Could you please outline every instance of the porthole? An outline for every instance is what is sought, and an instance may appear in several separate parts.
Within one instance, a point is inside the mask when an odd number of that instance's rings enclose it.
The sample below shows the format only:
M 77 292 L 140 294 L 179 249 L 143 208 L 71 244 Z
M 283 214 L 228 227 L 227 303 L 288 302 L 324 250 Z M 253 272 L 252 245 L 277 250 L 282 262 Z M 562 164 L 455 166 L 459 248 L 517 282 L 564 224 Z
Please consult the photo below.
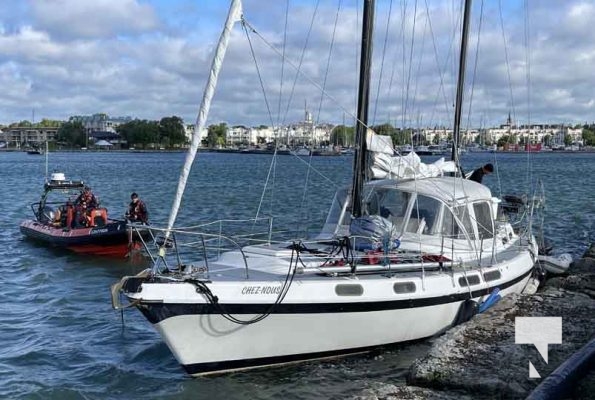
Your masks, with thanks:
M 359 284 L 339 284 L 335 286 L 335 291 L 338 296 L 360 296 L 363 294 L 364 290 L 363 291 L 363 286 Z
M 416 286 L 414 282 L 396 282 L 393 286 L 393 288 L 394 292 L 398 294 L 413 293 L 416 291 Z
M 467 277 L 463 276 L 459 278 L 459 285 L 462 287 L 471 286 L 476 285 L 480 283 L 480 279 L 478 275 L 468 275 Z
M 485 281 L 487 282 L 500 279 L 501 278 L 501 274 L 499 270 L 492 270 L 494 271 L 490 271 L 483 274 Z

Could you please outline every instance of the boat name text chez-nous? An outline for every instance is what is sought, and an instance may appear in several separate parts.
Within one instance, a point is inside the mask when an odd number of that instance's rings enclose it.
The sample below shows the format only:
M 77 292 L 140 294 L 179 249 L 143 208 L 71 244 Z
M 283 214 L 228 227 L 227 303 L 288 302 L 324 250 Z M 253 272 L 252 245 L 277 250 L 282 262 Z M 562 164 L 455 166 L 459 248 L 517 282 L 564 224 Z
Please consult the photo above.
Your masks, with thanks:
M 261 294 L 265 295 L 270 294 L 279 294 L 281 291 L 281 286 L 247 286 L 242 289 L 241 294 L 244 295 L 257 295 Z

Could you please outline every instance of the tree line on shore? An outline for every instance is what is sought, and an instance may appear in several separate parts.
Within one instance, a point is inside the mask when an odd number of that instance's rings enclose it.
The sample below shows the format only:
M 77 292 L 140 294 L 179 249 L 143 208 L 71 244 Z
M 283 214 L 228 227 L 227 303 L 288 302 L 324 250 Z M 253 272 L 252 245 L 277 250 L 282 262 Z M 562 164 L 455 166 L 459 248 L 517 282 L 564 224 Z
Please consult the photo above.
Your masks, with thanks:
M 163 117 L 160 121 L 140 120 L 136 119 L 117 126 L 115 131 L 131 146 L 138 146 L 139 148 L 156 147 L 173 148 L 186 146 L 187 142 L 183 121 L 179 116 Z M 56 141 L 63 144 L 68 147 L 86 147 L 88 138 L 86 131 L 81 121 L 71 118 L 70 120 L 62 124 L 58 130 L 56 137 Z
M 158 121 L 136 119 L 117 126 L 115 131 L 131 146 L 137 146 L 141 148 L 153 147 L 176 148 L 187 146 L 188 142 L 185 132 L 183 121 L 179 116 L 165 117 Z M 14 126 L 39 128 L 50 127 L 59 127 L 56 138 L 58 143 L 67 147 L 86 147 L 88 143 L 87 133 L 81 121 L 72 117 L 66 122 L 44 119 L 37 123 L 26 121 L 10 124 L 9 128 Z M 371 126 L 377 134 L 391 136 L 394 145 L 416 144 L 438 144 L 440 136 L 436 135 L 432 138 L 425 138 L 415 130 L 410 128 L 404 129 L 394 127 L 389 123 Z M 334 145 L 346 147 L 354 145 L 355 126 L 338 125 L 332 129 L 328 142 L 321 144 Z M 205 147 L 211 147 L 226 146 L 228 129 L 226 122 L 208 126 L 206 138 L 200 144 Z M 583 143 L 587 146 L 595 146 L 595 123 L 583 125 Z M 505 135 L 495 143 L 500 147 L 508 143 L 514 143 L 525 144 L 528 138 Z M 266 137 L 256 137 L 257 143 L 244 143 L 245 145 L 266 144 Z M 552 145 L 553 138 L 549 135 L 542 138 L 542 143 L 548 146 Z M 573 139 L 567 134 L 564 138 L 564 145 L 570 145 Z M 474 139 L 478 144 L 481 140 L 480 134 Z M 259 128 L 269 128 L 262 124 Z M 451 136 L 446 139 L 451 141 Z M 486 142 L 485 145 L 493 145 Z

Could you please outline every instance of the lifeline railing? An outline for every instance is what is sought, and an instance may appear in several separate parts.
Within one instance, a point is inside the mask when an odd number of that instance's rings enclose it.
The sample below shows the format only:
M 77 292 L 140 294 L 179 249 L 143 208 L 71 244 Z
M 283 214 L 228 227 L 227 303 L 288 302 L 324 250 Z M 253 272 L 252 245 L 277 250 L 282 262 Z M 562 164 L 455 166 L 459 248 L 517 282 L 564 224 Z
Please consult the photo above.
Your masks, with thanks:
M 158 272 L 162 263 L 167 271 L 177 271 L 186 274 L 197 270 L 193 264 L 184 264 L 183 259 L 188 259 L 192 262 L 204 263 L 204 267 L 198 267 L 198 271 L 209 273 L 208 262 L 219 259 L 222 253 L 233 250 L 241 252 L 248 277 L 248 268 L 246 258 L 242 248 L 248 245 L 269 244 L 273 241 L 273 235 L 282 236 L 286 231 L 273 232 L 272 217 L 239 220 L 225 219 L 202 224 L 178 228 L 170 230 L 170 235 L 166 240 L 166 233 L 167 229 L 143 225 L 133 225 L 129 226 L 132 235 L 139 238 L 144 251 L 151 258 L 154 272 Z M 150 231 L 150 235 L 142 234 L 146 231 Z
M 192 273 L 210 275 L 209 263 L 220 259 L 224 252 L 237 251 L 245 270 L 245 277 L 250 277 L 245 246 L 281 243 L 287 246 L 275 249 L 280 257 L 291 258 L 293 252 L 297 252 L 302 266 L 312 273 L 362 273 L 380 270 L 391 272 L 445 268 L 452 269 L 463 265 L 462 259 L 472 258 L 473 250 L 457 249 L 457 258 L 445 251 L 436 252 L 430 254 L 404 250 L 392 247 L 387 251 L 380 251 L 380 247 L 368 246 L 374 242 L 370 238 L 350 235 L 348 239 L 349 245 L 340 238 L 324 240 L 304 240 L 296 239 L 287 234 L 293 231 L 273 231 L 271 218 L 236 220 L 227 219 L 191 226 L 173 229 L 169 238 L 165 239 L 166 229 L 143 225 L 139 226 L 133 225 L 129 228 L 137 232 L 145 252 L 151 258 L 154 273 L 166 271 L 170 274 L 179 274 L 181 278 Z M 148 238 L 141 233 L 146 230 L 151 232 Z M 283 254 L 283 249 L 287 249 L 287 254 Z M 230 230 L 235 234 L 228 234 Z

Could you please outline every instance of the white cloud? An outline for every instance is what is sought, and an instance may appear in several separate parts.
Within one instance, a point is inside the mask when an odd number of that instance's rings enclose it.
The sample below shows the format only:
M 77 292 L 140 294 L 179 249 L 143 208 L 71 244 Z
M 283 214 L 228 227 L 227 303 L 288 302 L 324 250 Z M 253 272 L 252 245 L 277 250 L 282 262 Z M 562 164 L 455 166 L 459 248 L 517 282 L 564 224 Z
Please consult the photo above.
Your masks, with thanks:
M 33 0 L 30 4 L 32 14 L 39 27 L 47 32 L 53 37 L 71 39 L 112 37 L 124 34 L 138 34 L 150 31 L 158 26 L 158 20 L 151 6 L 140 4 L 135 0 Z
M 184 0 L 173 2 L 120 0 L 108 1 L 45 0 L 7 10 L 6 17 L 0 15 L 0 79 L 5 95 L 1 102 L 0 122 L 6 123 L 28 118 L 34 106 L 40 116 L 65 119 L 72 115 L 98 112 L 152 119 L 174 114 L 194 122 L 215 46 L 228 7 L 222 2 L 188 3 Z M 587 29 L 595 16 L 595 8 L 590 2 L 576 1 L 529 2 L 531 7 L 529 54 L 525 45 L 522 9 L 503 9 L 504 37 L 496 3 L 486 2 L 476 72 L 474 67 L 479 11 L 478 5 L 474 9 L 467 73 L 466 108 L 469 102 L 470 85 L 475 75 L 471 125 L 501 123 L 511 110 L 521 120 L 527 120 L 527 53 L 530 61 L 531 119 L 535 122 L 580 122 L 593 119 L 594 103 L 591 89 L 595 84 L 591 68 L 595 54 L 595 31 Z M 281 121 L 289 123 L 303 118 L 305 101 L 316 119 L 320 110 L 320 120 L 341 123 L 345 110 L 354 111 L 361 12 L 354 10 L 355 0 L 342 2 L 325 89 L 334 99 L 325 98 L 320 108 L 320 90 L 301 75 L 293 88 L 295 71 L 288 63 L 282 65 L 277 55 L 252 32 L 251 36 L 271 115 L 267 111 L 260 83 L 245 34 L 239 26 L 235 29 L 224 65 L 209 121 L 251 125 Z M 431 1 L 429 10 L 419 5 L 415 22 L 415 38 L 412 43 L 413 7 L 411 1 L 407 9 L 393 7 L 380 88 L 378 84 L 388 11 L 386 2 L 378 2 L 370 115 L 374 122 L 413 125 L 451 125 L 458 52 L 458 12 L 441 1 Z M 323 83 L 336 12 L 336 2 L 322 2 L 315 19 L 301 71 L 319 85 Z M 244 9 L 247 19 L 267 41 L 282 52 L 284 39 L 285 3 L 246 0 Z M 304 1 L 297 4 L 291 1 L 285 54 L 295 65 L 299 64 L 313 10 L 313 2 Z M 352 123 L 348 113 L 345 122 Z

